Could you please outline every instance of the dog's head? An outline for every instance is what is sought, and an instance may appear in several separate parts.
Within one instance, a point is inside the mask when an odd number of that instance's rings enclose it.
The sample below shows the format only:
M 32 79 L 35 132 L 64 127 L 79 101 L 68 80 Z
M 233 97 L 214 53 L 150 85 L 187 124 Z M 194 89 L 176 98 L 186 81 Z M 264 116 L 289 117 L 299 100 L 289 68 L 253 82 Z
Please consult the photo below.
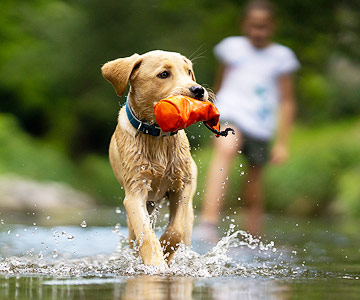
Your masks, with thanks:
M 128 83 L 130 84 L 129 98 L 133 109 L 138 118 L 150 122 L 155 122 L 154 111 L 154 105 L 160 100 L 170 96 L 178 95 L 182 95 L 205 101 L 209 98 L 206 89 L 196 83 L 191 61 L 178 53 L 156 50 L 141 55 L 135 54 L 129 57 L 116 59 L 105 64 L 102 68 L 102 74 L 114 86 L 116 93 L 120 96 L 124 93 Z

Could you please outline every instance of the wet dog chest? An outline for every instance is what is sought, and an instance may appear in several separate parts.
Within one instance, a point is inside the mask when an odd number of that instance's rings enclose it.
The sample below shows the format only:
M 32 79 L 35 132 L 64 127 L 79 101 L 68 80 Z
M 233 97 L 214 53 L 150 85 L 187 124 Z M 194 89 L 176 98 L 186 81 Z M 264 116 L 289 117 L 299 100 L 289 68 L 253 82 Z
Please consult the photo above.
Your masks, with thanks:
M 155 201 L 155 202 L 163 198 L 168 191 L 169 185 L 169 181 L 165 178 L 155 178 L 152 182 L 150 186 L 151 186 L 151 188 L 148 192 L 148 201 Z
M 171 166 L 166 169 L 159 172 L 156 168 L 149 170 L 151 172 L 151 176 L 146 176 L 151 189 L 151 194 L 158 194 L 156 195 L 164 194 L 171 190 L 177 190 L 183 184 L 181 176 L 182 172 L 175 167 Z

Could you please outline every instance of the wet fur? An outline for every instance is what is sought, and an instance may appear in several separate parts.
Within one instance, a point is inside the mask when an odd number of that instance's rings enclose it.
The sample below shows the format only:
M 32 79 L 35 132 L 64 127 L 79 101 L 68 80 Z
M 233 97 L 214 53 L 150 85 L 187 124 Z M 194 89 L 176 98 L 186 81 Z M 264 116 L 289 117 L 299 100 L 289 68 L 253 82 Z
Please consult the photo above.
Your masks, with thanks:
M 155 137 L 141 133 L 136 136 L 136 129 L 129 123 L 124 106 L 119 113 L 116 129 L 112 137 L 109 150 L 110 162 L 116 177 L 125 190 L 124 206 L 127 212 L 129 232 L 129 239 L 138 241 L 140 255 L 146 265 L 160 265 L 170 261 L 180 242 L 190 245 L 194 215 L 193 214 L 192 201 L 196 188 L 197 168 L 191 156 L 189 143 L 185 133 L 182 129 L 177 135 L 166 137 Z M 158 101 L 171 95 L 180 95 L 192 96 L 188 88 L 196 84 L 191 61 L 177 53 L 156 50 L 142 55 L 135 54 L 130 57 L 119 59 L 106 63 L 102 68 L 102 72 L 105 78 L 112 83 L 117 94 L 121 96 L 124 92 L 128 83 L 130 83 L 128 99 L 137 118 L 155 124 L 154 106 Z M 150 226 L 149 213 L 146 208 L 149 201 L 157 202 L 165 197 L 169 198 L 170 216 L 168 226 L 159 241 Z M 169 70 L 171 78 L 161 79 L 156 76 L 163 70 Z M 209 94 L 205 93 L 203 100 L 207 100 Z

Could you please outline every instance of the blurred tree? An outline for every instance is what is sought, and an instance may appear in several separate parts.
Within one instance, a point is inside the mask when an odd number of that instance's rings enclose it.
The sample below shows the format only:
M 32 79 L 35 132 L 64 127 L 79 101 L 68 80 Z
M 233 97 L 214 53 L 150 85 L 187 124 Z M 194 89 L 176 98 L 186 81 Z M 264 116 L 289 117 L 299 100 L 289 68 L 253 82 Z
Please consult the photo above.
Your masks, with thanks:
M 100 74 L 100 68 L 103 63 L 114 58 L 130 55 L 135 52 L 142 53 L 154 49 L 161 49 L 180 52 L 193 59 L 198 81 L 211 87 L 216 66 L 212 51 L 214 45 L 226 36 L 240 34 L 239 18 L 244 2 L 233 0 L 216 1 L 212 0 L 156 0 L 142 1 L 106 0 L 102 1 L 90 0 L 35 0 L 29 1 L 1 0 L 0 5 L 0 81 L 1 111 L 13 113 L 27 131 L 53 144 L 75 157 L 81 156 L 89 152 L 106 153 L 109 139 L 115 125 L 119 99 Z M 360 112 L 358 101 L 360 91 L 356 80 L 350 85 L 345 86 L 339 77 L 339 67 L 351 80 L 360 70 L 352 64 L 359 56 L 359 6 L 356 0 L 344 2 L 332 0 L 307 1 L 301 0 L 288 1 L 277 0 L 279 29 L 275 40 L 294 48 L 303 66 L 299 78 L 299 112 L 303 121 L 324 121 Z M 192 126 L 188 131 L 195 137 L 191 141 L 194 146 L 204 143 L 202 127 Z

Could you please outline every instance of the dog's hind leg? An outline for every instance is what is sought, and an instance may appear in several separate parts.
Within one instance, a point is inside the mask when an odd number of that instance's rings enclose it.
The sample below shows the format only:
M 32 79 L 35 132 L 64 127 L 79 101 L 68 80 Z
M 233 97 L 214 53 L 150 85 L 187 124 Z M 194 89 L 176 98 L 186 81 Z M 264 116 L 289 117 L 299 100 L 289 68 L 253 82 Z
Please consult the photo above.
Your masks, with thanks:
M 161 265 L 165 263 L 160 243 L 152 229 L 151 230 L 150 219 L 146 207 L 146 196 L 139 194 L 130 194 L 126 193 L 124 204 L 127 214 L 129 223 L 134 233 L 134 235 L 139 246 L 139 251 L 145 265 Z

